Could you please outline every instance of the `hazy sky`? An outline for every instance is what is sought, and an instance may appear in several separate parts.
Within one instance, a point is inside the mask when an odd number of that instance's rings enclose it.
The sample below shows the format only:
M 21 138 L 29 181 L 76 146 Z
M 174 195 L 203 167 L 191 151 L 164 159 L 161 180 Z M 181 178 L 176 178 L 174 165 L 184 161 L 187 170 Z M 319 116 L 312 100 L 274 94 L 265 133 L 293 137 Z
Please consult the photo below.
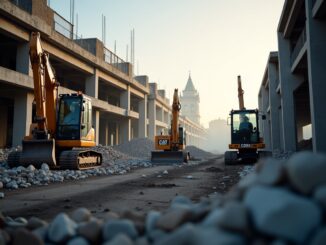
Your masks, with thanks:
M 171 95 L 174 88 L 184 90 L 190 70 L 194 84 L 200 95 L 200 105 L 201 121 L 203 125 L 207 126 L 209 121 L 218 118 L 227 118 L 230 110 L 238 108 L 237 91 L 237 75 L 241 75 L 245 92 L 245 107 L 250 108 L 258 108 L 258 91 L 261 83 L 269 52 L 277 50 L 277 27 L 283 5 L 285 0 L 138 0 L 76 0 L 75 5 L 75 11 L 78 15 L 78 33 L 84 37 L 96 37 L 102 40 L 102 14 L 106 15 L 106 45 L 109 49 L 114 50 L 114 42 L 117 41 L 117 53 L 121 58 L 126 59 L 126 45 L 130 43 L 130 29 L 135 28 L 135 58 L 139 65 L 135 67 L 135 72 L 139 71 L 139 75 L 148 75 L 151 82 L 158 82 L 159 88 L 167 90 L 167 94 Z M 64 0 L 50 0 L 50 6 L 69 21 L 70 18 L 70 1 Z

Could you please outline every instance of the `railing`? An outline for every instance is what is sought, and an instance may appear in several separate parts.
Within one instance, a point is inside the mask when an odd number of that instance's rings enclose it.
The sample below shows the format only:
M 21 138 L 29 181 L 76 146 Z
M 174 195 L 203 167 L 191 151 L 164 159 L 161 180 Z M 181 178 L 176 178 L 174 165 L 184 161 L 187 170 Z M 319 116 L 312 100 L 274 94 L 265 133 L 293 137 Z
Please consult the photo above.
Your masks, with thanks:
M 54 27 L 55 31 L 56 31 L 67 38 L 72 40 L 78 45 L 84 49 L 94 54 L 94 52 L 95 51 L 91 50 L 90 44 L 86 41 L 73 32 L 74 30 L 74 26 L 68 21 L 58 14 L 59 13 L 54 12 Z
M 73 26 L 72 24 L 57 13 L 55 11 L 54 16 L 54 27 L 55 31 L 59 32 L 61 34 L 66 37 L 70 39 L 73 39 Z
M 127 63 L 115 54 L 108 49 L 104 47 L 104 61 L 109 64 L 115 67 L 121 71 L 126 74 L 129 74 L 128 67 Z
M 306 37 L 306 28 L 305 26 L 301 33 L 293 50 L 291 54 L 291 64 L 293 64 L 293 63 L 297 57 L 303 47 L 306 42 L 307 38 Z
M 32 12 L 32 0 L 12 0 L 11 2 L 16 5 L 23 10 L 29 13 L 30 15 Z

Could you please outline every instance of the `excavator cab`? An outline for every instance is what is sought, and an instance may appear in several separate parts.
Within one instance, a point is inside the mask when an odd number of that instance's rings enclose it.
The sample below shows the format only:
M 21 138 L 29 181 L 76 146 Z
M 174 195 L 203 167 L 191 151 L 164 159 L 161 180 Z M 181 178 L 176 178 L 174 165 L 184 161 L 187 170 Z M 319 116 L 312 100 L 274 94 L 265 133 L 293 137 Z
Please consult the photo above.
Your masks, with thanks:
M 258 160 L 259 154 L 258 149 L 263 149 L 265 146 L 259 134 L 259 127 L 258 118 L 259 120 L 258 110 L 248 110 L 245 109 L 241 110 L 233 110 L 230 112 L 231 124 L 231 144 L 229 144 L 229 149 L 235 150 L 237 151 L 225 151 L 225 164 L 231 164 L 235 163 L 239 160 L 246 162 L 254 162 Z
M 60 99 L 59 106 L 57 126 L 57 139 L 64 140 L 71 140 L 80 139 L 81 123 L 81 115 L 82 99 L 77 96 L 62 96 Z
M 231 144 L 254 144 L 259 143 L 258 116 L 258 111 L 256 110 L 241 110 L 237 111 L 231 111 L 230 116 L 231 114 Z

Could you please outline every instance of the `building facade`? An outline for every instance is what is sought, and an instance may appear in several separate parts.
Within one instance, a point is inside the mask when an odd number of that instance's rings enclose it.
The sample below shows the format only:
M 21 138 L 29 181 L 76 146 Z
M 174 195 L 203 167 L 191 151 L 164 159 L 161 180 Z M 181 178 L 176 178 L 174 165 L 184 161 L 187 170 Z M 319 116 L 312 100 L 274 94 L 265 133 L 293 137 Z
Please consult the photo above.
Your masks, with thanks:
M 185 88 L 182 93 L 182 95 L 180 98 L 180 102 L 182 106 L 181 113 L 184 116 L 188 118 L 197 124 L 200 124 L 200 115 L 199 106 L 200 100 L 198 91 L 195 88 L 192 80 L 190 74 Z
M 326 152 L 326 143 L 325 139 L 326 131 L 326 116 L 325 112 L 326 96 L 326 74 L 324 71 L 326 67 L 326 4 L 324 0 L 286 0 L 284 5 L 278 27 L 278 58 L 276 63 L 272 61 L 270 56 L 259 94 L 260 108 L 263 112 L 269 114 L 270 123 L 265 123 L 264 136 L 273 150 L 278 148 L 282 151 L 289 152 L 311 149 L 315 152 Z M 267 107 L 263 103 L 270 103 Z
M 50 61 L 55 71 L 57 79 L 60 83 L 59 93 L 74 93 L 79 90 L 91 99 L 93 110 L 93 125 L 96 131 L 96 143 L 104 145 L 116 145 L 130 140 L 134 138 L 143 138 L 148 137 L 152 139 L 158 133 L 159 127 L 166 131 L 169 126 L 169 118 L 171 114 L 170 105 L 165 96 L 165 91 L 158 91 L 150 85 L 148 76 L 134 76 L 133 65 L 123 60 L 104 46 L 103 42 L 95 38 L 83 39 L 78 37 L 74 32 L 74 26 L 49 7 L 46 0 L 18 1 L 0 0 L 0 112 L 1 116 L 0 123 L 0 148 L 20 145 L 23 137 L 29 133 L 29 127 L 32 120 L 32 106 L 34 98 L 33 89 L 33 80 L 29 55 L 29 39 L 32 31 L 40 31 L 43 48 L 50 56 Z M 195 143 L 203 139 L 202 134 L 204 130 L 200 125 L 188 120 L 184 120 L 185 126 L 195 133 L 189 135 Z

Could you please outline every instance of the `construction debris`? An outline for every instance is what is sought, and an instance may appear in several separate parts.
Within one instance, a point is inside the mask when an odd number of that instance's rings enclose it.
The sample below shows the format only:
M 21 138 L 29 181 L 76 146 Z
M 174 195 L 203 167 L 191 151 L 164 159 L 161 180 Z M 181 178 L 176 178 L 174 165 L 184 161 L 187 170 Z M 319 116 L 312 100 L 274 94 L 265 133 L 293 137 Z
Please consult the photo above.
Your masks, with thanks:
M 6 158 L 11 151 L 15 151 L 18 149 L 14 148 L 0 151 L 0 157 L 3 161 L 0 165 L 0 183 L 6 188 L 11 189 L 26 188 L 35 185 L 47 185 L 56 182 L 62 182 L 65 180 L 79 180 L 87 178 L 91 176 L 101 176 L 117 174 L 124 174 L 130 171 L 131 169 L 139 167 L 150 167 L 152 166 L 149 160 L 132 157 L 115 150 L 109 146 L 96 146 L 95 150 L 102 153 L 103 157 L 103 165 L 97 168 L 86 170 L 63 170 L 65 171 L 50 170 L 47 164 L 43 163 L 40 169 L 36 169 L 32 164 L 27 167 L 20 166 L 16 168 L 9 169 L 6 163 Z
M 145 216 L 129 211 L 118 218 L 117 214 L 113 213 L 102 219 L 97 219 L 86 209 L 77 210 L 70 216 L 64 213 L 60 213 L 48 224 L 44 222 L 37 222 L 38 226 L 30 225 L 38 219 L 34 217 L 28 220 L 20 217 L 15 219 L 0 216 L 0 224 L 3 224 L 3 229 L 0 235 L 0 240 L 10 243 L 17 240 L 22 234 L 31 241 L 40 241 L 36 244 L 50 243 L 55 244 L 87 244 L 92 243 L 105 244 L 277 244 L 325 244 L 326 228 L 325 230 L 326 217 L 322 214 L 326 212 L 326 197 L 325 193 L 326 179 L 326 156 L 304 152 L 293 155 L 287 162 L 280 162 L 276 160 L 270 160 L 260 164 L 252 173 L 244 177 L 232 191 L 225 195 L 211 195 L 198 203 L 192 203 L 187 197 L 177 196 L 172 202 L 170 208 L 163 212 L 151 211 Z M 270 168 L 269 164 L 277 164 L 282 166 L 282 171 L 273 171 L 276 182 L 267 184 L 259 175 L 264 175 L 265 168 Z
M 195 146 L 189 145 L 191 146 L 187 146 L 185 150 L 189 152 L 192 159 L 207 159 L 212 158 L 217 156 L 209 152 L 203 150 Z
M 150 159 L 151 153 L 154 149 L 154 142 L 151 140 L 147 138 L 137 138 L 125 143 L 123 143 L 119 145 L 113 146 L 113 149 L 126 154 L 132 157 Z

